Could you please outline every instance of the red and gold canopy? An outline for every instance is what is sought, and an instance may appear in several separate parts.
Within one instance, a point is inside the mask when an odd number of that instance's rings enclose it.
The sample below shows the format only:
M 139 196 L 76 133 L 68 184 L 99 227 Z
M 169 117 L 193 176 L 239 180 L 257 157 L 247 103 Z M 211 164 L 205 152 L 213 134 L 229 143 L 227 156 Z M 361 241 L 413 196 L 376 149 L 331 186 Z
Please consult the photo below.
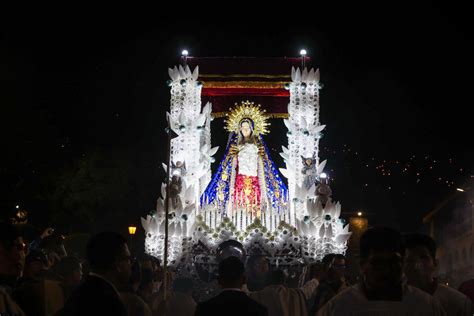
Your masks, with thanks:
M 301 67 L 303 58 L 260 58 L 238 57 L 187 57 L 186 62 L 192 69 L 199 64 L 199 81 L 203 82 L 202 97 L 203 104 L 211 101 L 213 109 L 213 116 L 222 117 L 234 104 L 249 100 L 257 104 L 261 104 L 270 117 L 288 117 L 287 108 L 289 101 L 289 91 L 285 89 L 285 84 L 290 82 L 291 67 Z M 305 64 L 308 65 L 309 57 L 305 57 Z

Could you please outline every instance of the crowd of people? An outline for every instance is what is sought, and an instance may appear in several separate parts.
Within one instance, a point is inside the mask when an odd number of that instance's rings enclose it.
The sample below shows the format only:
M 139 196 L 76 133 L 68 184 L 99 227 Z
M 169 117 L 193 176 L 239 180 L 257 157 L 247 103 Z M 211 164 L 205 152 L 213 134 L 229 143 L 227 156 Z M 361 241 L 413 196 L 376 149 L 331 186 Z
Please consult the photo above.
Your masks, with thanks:
M 327 254 L 322 261 L 306 266 L 303 281 L 297 286 L 289 285 L 287 271 L 272 266 L 263 254 L 252 255 L 246 260 L 232 256 L 224 257 L 218 264 L 218 283 L 221 290 L 211 298 L 197 302 L 196 287 L 192 278 L 176 277 L 172 272 L 164 273 L 159 260 L 144 253 L 137 258 L 129 250 L 126 239 L 118 233 L 104 232 L 92 236 L 86 246 L 86 258 L 81 258 L 68 254 L 61 243 L 47 244 L 48 237 L 53 233 L 49 227 L 36 239 L 26 242 L 18 228 L 12 224 L 0 223 L 0 315 L 174 315 L 178 316 L 193 315 L 274 315 L 278 316 L 305 315 L 474 315 L 473 304 L 473 280 L 465 281 L 458 290 L 439 283 L 436 278 L 436 244 L 431 237 L 421 234 L 401 235 L 398 231 L 384 227 L 369 228 L 360 238 L 359 262 L 361 274 L 357 282 L 350 282 L 346 276 L 348 263 L 343 254 Z

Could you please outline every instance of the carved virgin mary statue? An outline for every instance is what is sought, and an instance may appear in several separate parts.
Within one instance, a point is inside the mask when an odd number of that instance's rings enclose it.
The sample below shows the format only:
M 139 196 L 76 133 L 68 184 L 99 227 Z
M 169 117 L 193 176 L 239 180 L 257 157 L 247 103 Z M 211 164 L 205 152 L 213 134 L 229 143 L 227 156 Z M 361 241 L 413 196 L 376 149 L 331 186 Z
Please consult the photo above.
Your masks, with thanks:
M 273 162 L 269 157 L 269 153 L 262 136 L 268 132 L 268 117 L 260 109 L 260 105 L 247 101 L 230 110 L 226 122 L 226 128 L 230 133 L 224 157 L 210 183 L 206 189 L 201 199 L 201 203 L 218 205 L 219 210 L 225 214 L 239 210 L 244 210 L 255 214 L 259 211 L 271 208 L 278 210 L 286 205 L 287 199 L 287 188 L 281 179 Z

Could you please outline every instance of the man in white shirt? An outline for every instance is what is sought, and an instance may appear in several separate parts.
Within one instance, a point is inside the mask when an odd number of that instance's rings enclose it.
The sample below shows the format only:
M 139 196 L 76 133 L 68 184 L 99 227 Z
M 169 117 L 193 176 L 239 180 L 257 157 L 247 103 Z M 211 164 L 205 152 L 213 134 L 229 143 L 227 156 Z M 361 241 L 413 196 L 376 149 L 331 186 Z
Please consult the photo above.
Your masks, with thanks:
M 310 298 L 317 287 L 319 283 L 317 279 L 313 279 L 309 281 L 301 288 L 289 288 L 286 284 L 286 273 L 282 270 L 277 270 L 270 272 L 267 285 L 264 289 L 249 293 L 250 298 L 265 306 L 268 310 L 268 314 L 274 316 L 287 316 L 294 315 L 307 316 L 306 300 Z
M 360 238 L 360 261 L 362 276 L 362 281 L 358 284 L 350 287 L 333 298 L 316 314 L 320 316 L 332 315 L 336 316 L 341 315 L 368 315 L 372 316 L 377 315 L 389 316 L 394 315 L 412 315 L 423 316 L 444 315 L 439 303 L 429 295 L 420 290 L 402 283 L 402 268 L 404 249 L 401 236 L 398 231 L 385 227 L 369 228 Z
M 323 306 L 331 299 L 339 293 L 346 289 L 350 286 L 345 277 L 346 259 L 344 255 L 331 253 L 326 255 L 322 260 L 318 270 L 320 283 L 315 293 L 308 301 L 308 311 L 310 315 L 314 315 Z M 317 267 L 313 267 L 314 270 Z
M 406 236 L 405 241 L 406 241 L 405 264 L 404 269 L 408 284 L 418 288 L 431 295 L 439 301 L 447 315 L 472 316 L 474 313 L 471 300 L 466 296 L 460 292 L 443 284 L 437 282 L 435 275 L 437 265 L 436 254 L 436 243 L 430 236 L 422 234 L 411 234 Z

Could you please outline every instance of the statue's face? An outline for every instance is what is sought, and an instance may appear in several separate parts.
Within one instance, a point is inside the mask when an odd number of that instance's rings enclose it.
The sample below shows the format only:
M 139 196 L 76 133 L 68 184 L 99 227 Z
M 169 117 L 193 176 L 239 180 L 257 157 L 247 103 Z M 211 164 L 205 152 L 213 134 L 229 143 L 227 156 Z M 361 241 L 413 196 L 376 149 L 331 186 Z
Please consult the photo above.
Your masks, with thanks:
M 248 122 L 244 122 L 242 123 L 241 124 L 241 132 L 244 137 L 249 137 L 251 134 L 252 133 L 250 124 Z

